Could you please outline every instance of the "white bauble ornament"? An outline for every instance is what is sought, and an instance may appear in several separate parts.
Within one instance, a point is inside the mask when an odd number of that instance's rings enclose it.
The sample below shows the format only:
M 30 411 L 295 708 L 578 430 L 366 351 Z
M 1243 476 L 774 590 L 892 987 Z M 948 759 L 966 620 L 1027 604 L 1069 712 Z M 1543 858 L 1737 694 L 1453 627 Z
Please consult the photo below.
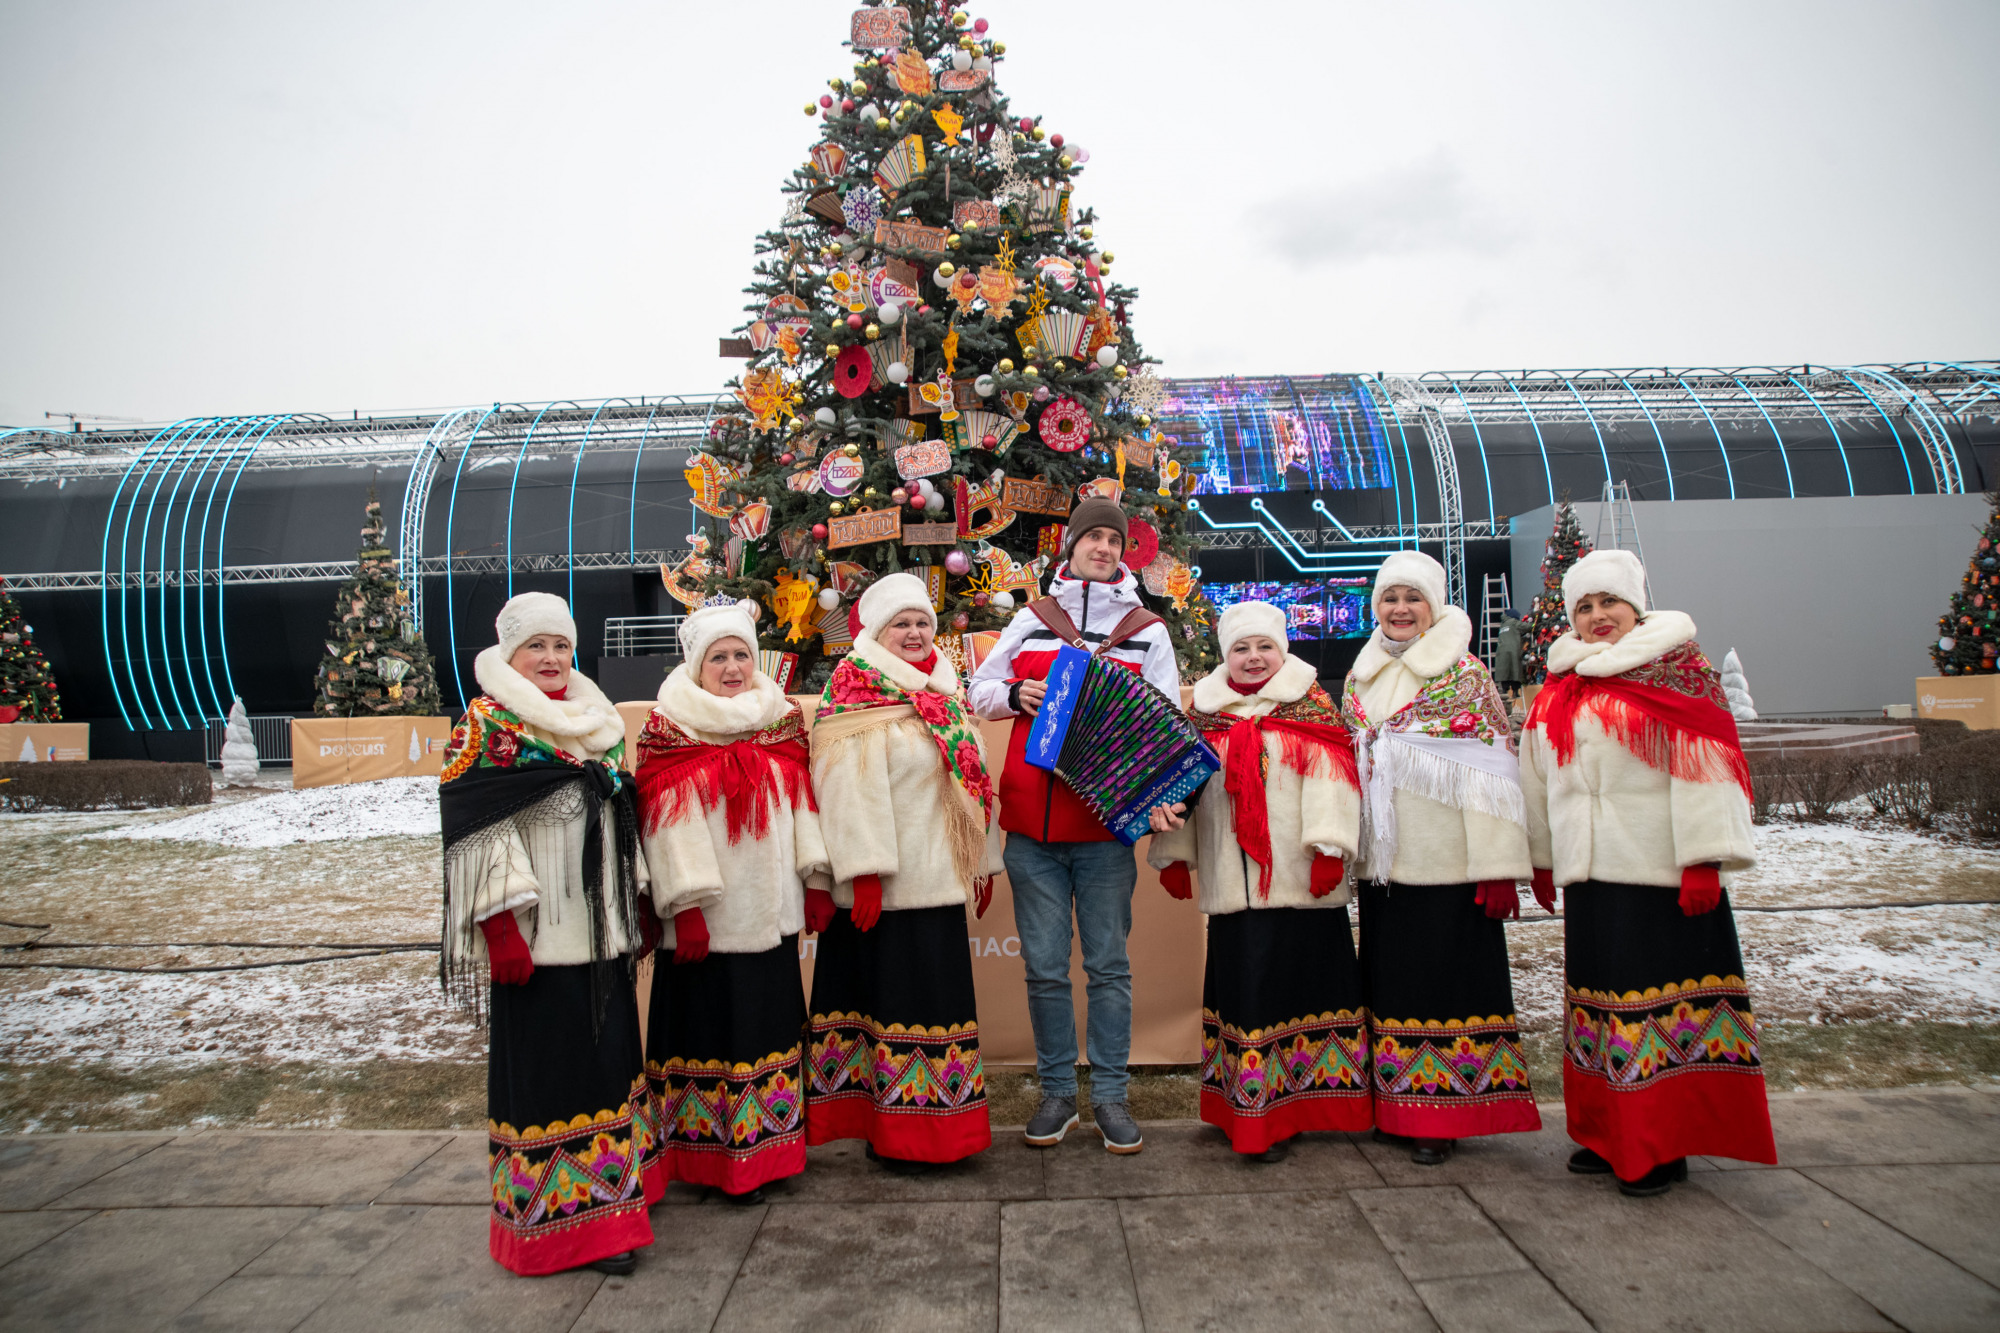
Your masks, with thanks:
M 822 407 L 816 411 L 814 419 L 819 426 L 826 428 L 831 428 L 837 425 L 838 419 L 836 412 L 831 407 Z
M 1943 636 L 1938 641 L 1938 646 L 1941 651 L 1949 653 L 1955 650 L 1956 646 L 1956 638 L 1949 636 Z
M 992 62 L 990 57 L 982 55 L 973 59 L 971 67 L 976 70 L 989 71 L 992 69 Z
M 903 363 L 898 361 L 890 364 L 885 373 L 888 380 L 893 383 L 900 385 L 906 383 L 909 377 L 908 367 Z
M 1114 347 L 1108 345 L 1099 349 L 1096 355 L 1098 365 L 1105 368 L 1110 368 L 1118 362 L 1118 350 Z
M 975 379 L 974 386 L 975 392 L 981 397 L 989 397 L 995 392 L 996 386 L 993 376 L 982 374 Z
M 961 49 L 952 54 L 952 63 L 955 70 L 966 71 L 972 69 L 973 57 L 969 51 Z
M 886 302 L 878 309 L 877 316 L 880 323 L 886 327 L 892 327 L 898 323 L 903 313 L 900 305 L 894 302 Z
M 926 499 L 925 508 L 927 512 L 941 512 L 944 506 L 944 497 L 934 491 Z
M 1014 603 L 1014 599 L 1011 592 L 1003 590 L 992 595 L 990 599 L 990 605 L 995 609 L 1003 612 L 1012 610 Z
M 839 605 L 839 594 L 832 588 L 821 589 L 817 596 L 818 605 L 823 609 L 832 610 Z
M 879 106 L 871 101 L 862 106 L 857 113 L 858 117 L 865 121 L 872 121 L 880 117 L 881 113 Z

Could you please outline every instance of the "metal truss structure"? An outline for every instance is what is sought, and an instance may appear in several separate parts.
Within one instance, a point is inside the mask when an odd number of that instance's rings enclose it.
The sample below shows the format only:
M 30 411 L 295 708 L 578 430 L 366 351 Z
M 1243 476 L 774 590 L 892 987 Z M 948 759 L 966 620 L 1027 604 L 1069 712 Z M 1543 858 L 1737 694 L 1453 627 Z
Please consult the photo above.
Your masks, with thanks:
M 341 581 L 356 574 L 357 561 L 342 561 L 228 566 L 224 568 L 130 571 L 106 573 L 95 570 L 6 576 L 9 591 L 99 591 L 110 589 L 215 588 L 225 586 Z M 648 569 L 685 555 L 685 551 L 648 550 L 562 554 L 518 554 L 511 559 L 496 555 L 435 555 L 408 562 L 399 561 L 412 588 L 420 576 L 471 575 L 490 573 L 565 573 L 575 570 Z

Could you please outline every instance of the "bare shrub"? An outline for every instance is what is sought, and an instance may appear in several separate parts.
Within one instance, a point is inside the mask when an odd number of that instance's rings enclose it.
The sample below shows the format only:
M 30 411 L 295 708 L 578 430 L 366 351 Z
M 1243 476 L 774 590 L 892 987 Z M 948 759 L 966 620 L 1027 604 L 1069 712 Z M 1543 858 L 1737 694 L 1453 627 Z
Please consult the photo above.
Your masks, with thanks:
M 1748 756 L 1752 782 L 1753 820 L 1758 823 L 1766 822 L 1783 805 L 1789 800 L 1789 778 L 1781 763 L 1781 757 L 1754 750 Z
M 135 809 L 209 804 L 212 799 L 212 782 L 205 763 L 168 763 L 134 760 L 94 760 L 88 762 L 0 763 L 0 809 L 25 812 L 59 810 Z
M 1806 818 L 1820 822 L 1830 818 L 1834 808 L 1856 794 L 1862 787 L 1862 763 L 1852 754 L 1806 751 L 1795 752 L 1787 757 L 1787 782 L 1789 799 L 1798 805 Z
M 1913 827 L 1931 827 L 1938 812 L 1937 757 L 1933 754 L 1881 756 L 1870 764 L 1871 788 L 1868 795 L 1871 806 L 1880 814 Z

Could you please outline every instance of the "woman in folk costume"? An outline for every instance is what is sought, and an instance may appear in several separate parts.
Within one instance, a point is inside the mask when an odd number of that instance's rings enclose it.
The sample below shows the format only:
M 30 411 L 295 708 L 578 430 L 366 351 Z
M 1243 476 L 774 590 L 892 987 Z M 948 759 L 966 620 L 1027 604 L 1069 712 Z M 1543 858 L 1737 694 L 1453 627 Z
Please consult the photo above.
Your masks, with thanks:
M 1195 684 L 1188 715 L 1224 760 L 1223 782 L 1209 781 L 1186 820 L 1181 806 L 1155 808 L 1149 858 L 1172 897 L 1190 898 L 1189 869 L 1199 874 L 1199 909 L 1208 917 L 1203 1006 L 1202 1119 L 1226 1131 L 1236 1152 L 1265 1161 L 1281 1160 L 1297 1132 L 1368 1129 L 1372 1122 L 1366 1011 L 1346 905 L 1352 896 L 1344 867 L 1359 842 L 1359 799 L 1352 741 L 1309 662 L 1287 654 L 1285 613 L 1266 602 L 1244 602 L 1225 609 L 1217 625 L 1224 663 Z
M 797 955 L 808 883 L 826 888 L 826 855 L 811 787 L 806 731 L 801 710 L 756 664 L 756 632 L 746 602 L 695 610 L 679 629 L 684 662 L 668 675 L 639 739 L 639 798 L 653 899 L 673 955 L 656 963 L 651 991 L 646 1066 L 658 1111 L 666 1178 L 714 1188 L 736 1203 L 761 1202 L 763 1184 L 804 1171 L 806 1156 L 802 1041 L 807 1017 Z
M 619 770 L 625 725 L 612 703 L 572 665 L 577 630 L 563 598 L 528 592 L 508 600 L 497 618 L 498 642 L 476 658 L 475 677 L 482 690 L 453 731 L 440 786 L 445 888 L 441 966 L 447 990 L 477 1002 L 478 968 L 490 970 L 489 1159 L 493 1204 L 489 1242 L 494 1259 L 516 1273 L 534 1276 L 587 1265 L 613 1274 L 633 1271 L 633 1249 L 652 1243 L 643 1165 L 653 1151 L 656 1133 L 643 1065 L 633 973 L 652 915 L 639 907 L 646 872 L 638 854 L 636 806 L 630 778 Z
M 1524 730 L 1521 763 L 1537 895 L 1552 901 L 1556 886 L 1564 887 L 1567 1007 L 1564 1090 L 1569 1135 L 1582 1146 L 1570 1159 L 1571 1171 L 1615 1174 L 1624 1193 L 1655 1196 L 1685 1177 L 1686 1155 L 1713 1154 L 1769 1164 L 1776 1161 L 1752 1014 L 1725 878 L 1753 864 L 1749 771 L 1717 675 L 1694 642 L 1695 625 L 1684 613 L 1649 609 L 1644 569 L 1632 553 L 1606 549 L 1583 557 L 1565 574 L 1563 590 L 1573 629 L 1550 644 L 1547 683 L 1536 699 Z
M 1517 883 L 1531 876 L 1518 767 L 1504 706 L 1486 668 L 1468 651 L 1472 625 L 1463 611 L 1447 602 L 1445 571 L 1421 552 L 1397 552 L 1384 561 L 1372 592 L 1377 628 L 1359 655 L 1343 689 L 1342 714 L 1355 739 L 1363 799 L 1360 960 L 1371 1021 L 1377 1138 L 1389 1142 L 1411 1141 L 1413 1162 L 1433 1166 L 1445 1160 L 1458 1138 L 1540 1128 L 1518 1034 L 1502 918 L 1518 915 Z
M 964 1159 L 991 1143 L 964 907 L 969 897 L 983 915 L 1000 862 L 1000 839 L 976 721 L 966 712 L 957 673 L 934 647 L 935 617 L 928 591 L 917 577 L 897 572 L 870 585 L 857 604 L 862 630 L 821 697 L 812 732 L 813 772 L 835 887 L 808 908 L 820 930 L 811 1006 L 809 1142 L 866 1139 L 870 1156 L 901 1172 Z

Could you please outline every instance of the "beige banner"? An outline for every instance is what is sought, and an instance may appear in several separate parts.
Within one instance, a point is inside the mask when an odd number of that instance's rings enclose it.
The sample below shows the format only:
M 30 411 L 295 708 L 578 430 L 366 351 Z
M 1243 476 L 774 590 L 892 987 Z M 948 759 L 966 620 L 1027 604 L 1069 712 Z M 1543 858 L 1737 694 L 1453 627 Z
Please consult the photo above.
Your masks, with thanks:
M 1173 900 L 1160 887 L 1158 873 L 1145 864 L 1146 840 L 1133 849 L 1139 863 L 1128 948 L 1133 981 L 1132 1064 L 1194 1064 L 1200 1059 L 1201 988 L 1205 954 L 1205 920 L 1191 902 Z M 996 879 L 992 902 L 983 918 L 967 919 L 984 1060 L 990 1067 L 1033 1066 L 1035 1058 L 1018 936 L 1014 924 L 1011 890 L 1005 874 Z M 996 773 L 1006 753 L 1010 721 L 980 723 L 989 771 Z M 1071 962 L 1079 1051 L 1084 1047 L 1087 1006 L 1080 944 L 1073 944 Z M 637 736 L 652 703 L 619 703 L 627 724 L 627 759 L 636 764 Z M 809 995 L 817 940 L 808 936 L 800 942 L 801 967 Z M 810 719 L 818 698 L 795 695 Z
M 291 720 L 293 787 L 302 788 L 414 776 L 437 777 L 441 772 L 453 722 L 445 717 L 406 717 Z
M 89 758 L 89 723 L 10 723 L 0 725 L 0 762 L 84 761 Z
M 1915 679 L 1915 692 L 1919 718 L 1962 721 L 1969 729 L 2000 729 L 2000 674 L 1981 674 L 1972 676 L 1920 677 Z

